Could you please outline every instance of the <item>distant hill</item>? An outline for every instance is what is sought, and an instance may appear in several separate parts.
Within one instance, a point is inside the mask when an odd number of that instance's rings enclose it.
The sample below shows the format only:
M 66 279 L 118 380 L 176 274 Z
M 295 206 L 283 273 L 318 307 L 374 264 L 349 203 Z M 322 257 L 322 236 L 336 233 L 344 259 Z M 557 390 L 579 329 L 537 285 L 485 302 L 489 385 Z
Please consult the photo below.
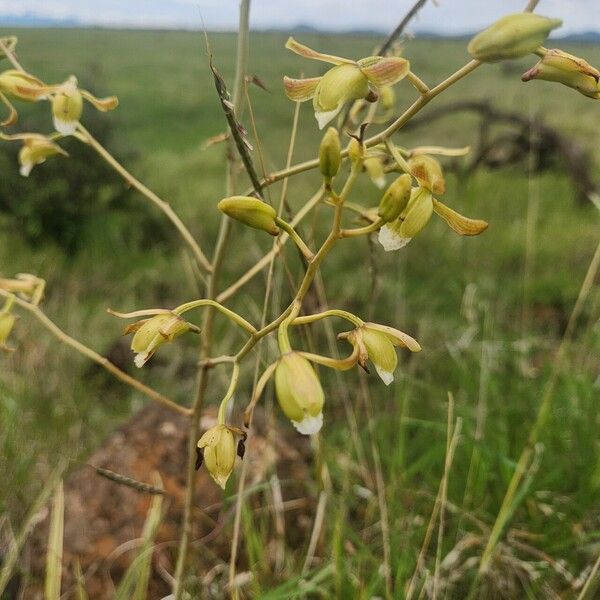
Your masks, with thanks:
M 19 27 L 30 28 L 63 27 L 79 27 L 83 26 L 81 22 L 73 18 L 59 19 L 41 16 L 34 13 L 26 13 L 22 15 L 0 15 L 0 27 Z
M 90 25 L 82 22 L 75 18 L 60 19 L 42 16 L 36 13 L 25 13 L 21 15 L 0 15 L 0 28 L 7 28 L 15 27 L 24 28 L 57 28 L 98 27 L 98 25 Z M 355 28 L 343 31 L 330 31 L 305 23 L 300 23 L 290 28 L 261 28 L 260 31 L 269 32 L 292 33 L 296 35 L 305 34 L 330 35 L 352 35 L 359 36 L 384 37 L 389 33 L 387 31 L 370 28 Z M 552 37 L 553 40 L 574 43 L 600 43 L 600 31 L 589 30 L 560 37 Z M 446 38 L 459 39 L 469 39 L 477 32 L 448 35 L 433 31 L 416 29 L 413 34 L 422 39 L 442 39 Z M 126 24 L 124 28 L 130 28 Z

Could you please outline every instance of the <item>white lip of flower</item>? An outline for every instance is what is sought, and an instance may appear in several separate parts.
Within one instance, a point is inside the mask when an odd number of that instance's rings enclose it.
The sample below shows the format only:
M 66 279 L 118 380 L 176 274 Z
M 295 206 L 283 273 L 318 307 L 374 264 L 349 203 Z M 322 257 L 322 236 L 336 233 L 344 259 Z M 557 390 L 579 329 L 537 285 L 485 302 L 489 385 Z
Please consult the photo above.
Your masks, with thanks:
M 77 127 L 78 121 L 65 121 L 60 119 L 56 117 L 53 117 L 53 124 L 56 131 L 64 136 L 69 136 L 75 134 Z
M 316 434 L 322 428 L 323 422 L 323 414 L 322 412 L 315 416 L 312 416 L 307 414 L 302 421 L 296 421 L 292 420 L 293 425 L 300 434 L 307 435 Z
M 387 251 L 394 251 L 404 247 L 413 239 L 400 236 L 393 228 L 386 224 L 379 229 L 378 240 L 386 252 Z
M 387 371 L 382 368 L 376 364 L 374 364 L 376 371 L 383 382 L 388 387 L 394 380 L 394 376 L 393 372 Z
M 322 77 L 299 79 L 284 77 L 285 92 L 291 100 L 300 102 L 313 99 L 315 114 L 320 130 L 324 128 L 341 110 L 346 102 L 362 98 L 369 98 L 374 88 L 378 89 L 395 84 L 408 74 L 410 67 L 408 60 L 398 57 L 371 56 L 355 61 L 332 55 L 320 53 L 307 47 L 290 37 L 286 44 L 286 48 L 303 57 L 336 65 Z M 324 90 L 327 95 L 328 101 L 325 106 L 320 102 Z M 342 76 L 339 67 L 355 67 L 346 70 Z M 332 73 L 336 69 L 338 74 L 337 78 Z

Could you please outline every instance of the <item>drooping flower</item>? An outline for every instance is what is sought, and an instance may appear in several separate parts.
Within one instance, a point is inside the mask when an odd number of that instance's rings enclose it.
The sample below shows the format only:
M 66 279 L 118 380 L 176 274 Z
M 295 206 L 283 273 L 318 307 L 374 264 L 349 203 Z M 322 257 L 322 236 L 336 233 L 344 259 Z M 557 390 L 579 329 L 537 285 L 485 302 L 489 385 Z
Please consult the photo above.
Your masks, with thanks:
M 489 226 L 485 221 L 467 218 L 448 207 L 433 196 L 445 193 L 445 179 L 441 164 L 434 158 L 426 154 L 416 154 L 407 160 L 404 167 L 408 174 L 416 179 L 419 185 L 411 189 L 410 198 L 398 216 L 395 220 L 389 220 L 379 229 L 379 241 L 386 251 L 397 250 L 405 246 L 426 226 L 434 212 L 444 219 L 449 226 L 460 235 L 473 236 L 481 233 Z
M 52 138 L 36 133 L 28 133 L 10 135 L 0 134 L 0 138 L 9 141 L 22 141 L 23 145 L 19 153 L 20 174 L 28 177 L 33 167 L 46 161 L 47 158 L 56 155 L 68 156 L 67 152 L 54 142 Z
M 197 453 L 196 470 L 204 463 L 212 479 L 224 490 L 227 481 L 233 471 L 236 454 L 243 459 L 245 449 L 244 444 L 247 435 L 242 430 L 222 424 L 217 424 L 209 429 L 202 435 L 197 444 Z M 236 437 L 240 437 L 236 450 Z
M 335 65 L 321 77 L 298 79 L 284 77 L 284 85 L 287 96 L 292 100 L 300 102 L 312 99 L 316 117 L 320 130 L 335 117 L 346 103 L 355 100 L 364 99 L 373 101 L 377 99 L 377 91 L 384 87 L 393 85 L 406 76 L 410 68 L 408 60 L 398 57 L 389 57 L 371 56 L 355 61 L 332 55 L 320 53 L 305 46 L 290 37 L 285 46 L 297 55 Z
M 318 377 L 309 361 L 296 352 L 289 352 L 281 356 L 275 369 L 275 386 L 277 399 L 281 408 L 297 430 L 301 433 L 307 435 L 316 433 L 321 429 L 323 422 L 323 416 L 322 411 L 324 403 L 324 394 Z
M 545 51 L 540 61 L 528 71 L 522 75 L 521 79 L 525 82 L 535 79 L 558 82 L 575 89 L 585 96 L 595 99 L 600 99 L 600 71 L 583 59 L 558 49 L 551 49 Z
M 169 311 L 165 311 L 132 324 L 126 328 L 125 334 L 134 333 L 131 343 L 131 348 L 135 355 L 134 361 L 137 367 L 142 367 L 154 354 L 162 344 L 171 342 L 180 335 L 189 331 L 199 332 L 197 327 L 185 321 L 181 316 Z
M 53 92 L 51 101 L 54 127 L 60 133 L 65 136 L 74 134 L 83 112 L 83 99 L 87 100 L 98 110 L 105 112 L 115 109 L 118 105 L 118 100 L 115 96 L 99 99 L 94 96 L 89 92 L 79 88 L 76 76 L 70 76 L 63 84 L 56 86 Z
M 337 338 L 346 340 L 360 351 L 358 361 L 361 366 L 366 369 L 367 361 L 370 360 L 383 382 L 388 386 L 394 379 L 394 373 L 398 362 L 395 346 L 408 348 L 412 352 L 418 352 L 422 349 L 417 341 L 407 334 L 394 328 L 374 323 L 364 323 L 363 325 L 349 332 L 339 334 Z

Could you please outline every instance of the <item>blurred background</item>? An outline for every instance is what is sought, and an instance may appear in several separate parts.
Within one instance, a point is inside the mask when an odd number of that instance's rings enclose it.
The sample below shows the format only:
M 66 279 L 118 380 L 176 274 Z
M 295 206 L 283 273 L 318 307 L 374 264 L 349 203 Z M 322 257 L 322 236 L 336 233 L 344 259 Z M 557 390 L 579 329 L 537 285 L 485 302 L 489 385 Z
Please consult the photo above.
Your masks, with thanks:
M 439 545 L 441 564 L 436 569 L 436 538 L 426 549 L 418 580 L 429 595 L 427 572 L 440 572 L 447 597 L 465 598 L 480 555 L 556 364 L 555 356 L 599 239 L 600 104 L 559 85 L 537 81 L 522 84 L 519 76 L 536 62 L 533 58 L 482 67 L 435 100 L 393 139 L 400 146 L 441 145 L 472 148 L 467 157 L 443 159 L 448 187 L 443 201 L 463 214 L 488 221 L 491 227 L 478 238 L 461 238 L 435 220 L 401 252 L 387 253 L 373 240 L 360 239 L 339 245 L 322 269 L 328 303 L 414 334 L 424 348 L 420 355 L 402 357 L 402 372 L 388 389 L 370 377 L 364 387 L 354 371 L 340 377 L 321 371 L 327 395 L 326 419 L 317 454 L 328 470 L 325 485 L 310 445 L 267 402 L 260 436 L 282 444 L 258 470 L 242 528 L 240 571 L 250 574 L 243 590 L 247 597 L 300 598 L 302 572 L 314 597 L 385 597 L 386 579 L 380 568 L 386 551 L 397 598 L 413 574 L 444 471 L 449 392 L 462 428 L 448 479 L 447 521 Z M 172 205 L 209 254 L 215 243 L 219 215 L 214 206 L 224 196 L 225 145 L 210 140 L 227 130 L 208 66 L 204 24 L 215 66 L 231 86 L 235 64 L 237 2 L 91 2 L 0 1 L 0 35 L 18 35 L 18 56 L 27 70 L 47 82 L 62 81 L 72 73 L 96 96 L 117 95 L 121 103 L 115 113 L 101 114 L 86 106 L 82 122 L 129 170 Z M 163 216 L 74 138 L 63 143 L 71 157 L 50 159 L 24 179 L 18 173 L 16 144 L 0 145 L 0 277 L 30 272 L 48 281 L 44 310 L 64 330 L 134 373 L 121 322 L 106 313 L 106 308 L 127 311 L 145 307 L 174 306 L 203 294 L 189 257 Z M 600 552 L 600 415 L 600 295 L 596 279 L 578 320 L 552 399 L 552 409 L 511 524 L 479 598 L 577 598 Z M 55 467 L 67 461 L 75 478 L 92 453 L 113 450 L 115 431 L 127 433 L 121 451 L 148 425 L 146 449 L 164 421 L 137 417 L 148 402 L 61 345 L 27 315 L 22 315 L 11 341 L 17 351 L 0 357 L 0 522 L 5 552 Z M 253 144 L 256 168 L 270 172 L 284 167 L 295 108 L 282 91 L 282 76 L 321 75 L 326 65 L 306 62 L 283 48 L 288 35 L 323 52 L 354 58 L 368 56 L 408 11 L 413 2 L 306 0 L 290 3 L 256 0 L 252 6 L 249 70 L 265 87 L 248 86 L 250 106 L 241 117 Z M 427 3 L 396 45 L 416 73 L 432 86 L 469 61 L 466 46 L 471 34 L 506 13 L 522 10 L 522 2 L 444 1 Z M 232 481 L 222 502 L 211 481 L 203 479 L 199 505 L 212 519 L 210 540 L 198 542 L 194 584 L 200 597 L 223 597 L 235 488 Z M 563 18 L 565 25 L 549 43 L 600 66 L 600 9 L 595 1 L 541 0 L 539 14 Z M 137 377 L 187 406 L 195 390 L 196 338 L 189 336 L 162 351 Z M 269 250 L 271 240 L 235 224 L 221 287 L 227 287 Z M 297 252 L 287 247 L 275 272 L 273 315 L 287 302 L 300 271 Z M 103 576 L 93 597 L 103 597 L 125 567 L 105 559 L 98 545 L 71 554 Z M 301 107 L 294 163 L 315 157 L 320 138 L 309 103 Z M 256 277 L 228 304 L 255 322 L 260 320 L 266 274 Z M 163 538 L 153 597 L 161 597 L 172 570 L 177 514 Z M 13 131 L 52 131 L 46 104 L 19 106 L 20 119 Z M 313 172 L 289 180 L 289 209 L 295 213 L 320 185 Z M 182 493 L 185 430 L 182 425 L 171 453 L 154 459 L 159 472 L 167 461 Z M 34 590 L 40 576 L 34 551 L 22 556 L 14 589 Z M 330 211 L 322 206 L 300 228 L 313 245 L 322 238 Z M 313 556 L 306 560 L 315 511 L 325 489 L 327 518 Z M 215 356 L 239 347 L 242 338 L 219 318 Z M 381 193 L 365 175 L 351 198 L 366 207 L 377 205 Z M 106 536 L 140 535 L 127 529 L 105 506 Z M 396 113 L 416 99 L 414 88 L 404 82 L 396 86 Z M 297 338 L 325 354 L 330 351 L 324 329 L 314 326 L 310 339 Z M 213 406 L 222 394 L 228 373 L 215 371 L 208 399 Z M 238 404 L 243 408 L 252 383 L 252 364 L 247 362 Z M 309 310 L 323 305 L 324 295 L 310 296 Z M 113 455 L 111 469 L 132 475 Z M 277 354 L 270 339 L 264 357 L 268 362 Z M 276 203 L 281 187 L 272 186 L 269 199 Z

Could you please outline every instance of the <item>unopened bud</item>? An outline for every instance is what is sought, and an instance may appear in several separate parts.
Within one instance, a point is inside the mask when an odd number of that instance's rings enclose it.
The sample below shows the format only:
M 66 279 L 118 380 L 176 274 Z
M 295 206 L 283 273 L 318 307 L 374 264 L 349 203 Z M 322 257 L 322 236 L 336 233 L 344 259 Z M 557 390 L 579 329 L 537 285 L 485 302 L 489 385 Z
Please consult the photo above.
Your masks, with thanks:
M 256 198 L 243 196 L 233 196 L 220 201 L 217 206 L 219 210 L 230 217 L 239 221 L 253 228 L 265 231 L 274 236 L 278 235 L 280 231 L 276 223 L 277 213 L 273 207 Z
M 348 145 L 348 156 L 352 164 L 356 166 L 361 164 L 364 159 L 365 150 L 363 144 L 353 137 L 350 141 Z
M 524 12 L 505 16 L 494 23 L 486 29 L 475 36 L 470 42 L 467 49 L 469 53 L 473 58 L 483 62 L 493 62 L 502 60 L 519 58 L 534 52 L 539 46 L 543 44 L 552 29 L 562 26 L 562 20 L 544 17 L 533 13 Z
M 412 178 L 409 174 L 403 174 L 398 177 L 388 188 L 385 192 L 379 204 L 378 213 L 379 217 L 387 223 L 396 219 L 406 207 L 410 198 Z
M 234 468 L 236 452 L 235 436 L 232 429 L 223 424 L 218 424 L 206 431 L 199 440 L 197 446 L 199 455 L 197 465 L 198 469 L 203 462 L 213 479 L 221 488 L 225 489 L 226 483 Z
M 318 377 L 308 360 L 296 352 L 289 352 L 279 359 L 275 372 L 275 382 L 276 394 L 279 404 L 283 411 L 300 433 L 307 435 L 318 432 L 321 428 L 323 421 L 322 411 L 324 403 L 324 394 Z
M 341 146 L 338 131 L 333 127 L 329 127 L 321 142 L 319 150 L 319 162 L 320 170 L 327 183 L 331 183 L 331 181 L 337 174 L 340 168 L 341 162 Z
M 521 79 L 525 82 L 535 79 L 558 82 L 575 89 L 584 95 L 596 99 L 600 99 L 600 89 L 598 83 L 600 79 L 600 72 L 586 61 L 578 57 L 557 49 L 546 50 L 540 61 L 532 68 L 523 75 Z

